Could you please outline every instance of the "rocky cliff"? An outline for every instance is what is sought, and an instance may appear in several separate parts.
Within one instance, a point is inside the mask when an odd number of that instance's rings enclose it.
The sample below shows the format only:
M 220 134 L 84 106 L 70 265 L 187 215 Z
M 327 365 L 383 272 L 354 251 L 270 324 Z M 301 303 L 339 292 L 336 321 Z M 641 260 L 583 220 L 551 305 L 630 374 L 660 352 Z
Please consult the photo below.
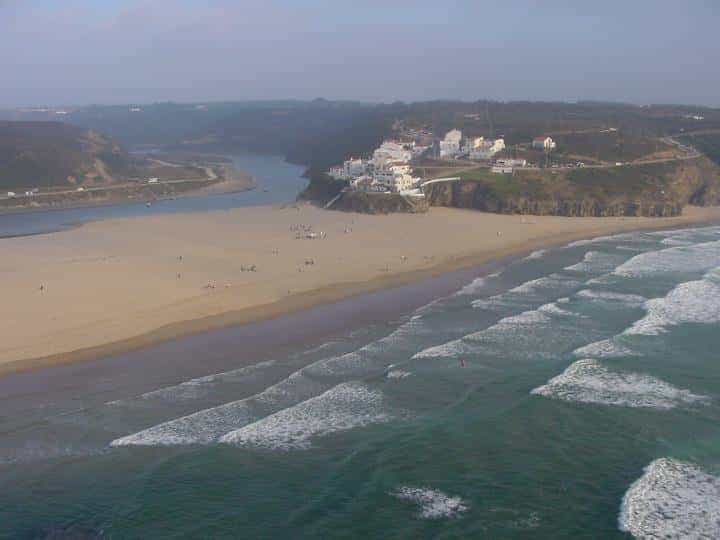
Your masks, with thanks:
M 680 214 L 685 204 L 708 205 L 720 204 L 720 169 L 706 158 L 631 166 L 563 171 L 518 171 L 513 175 L 496 175 L 492 181 L 486 175 L 478 179 L 469 179 L 451 183 L 430 184 L 424 189 L 429 205 L 468 208 L 499 213 L 572 216 L 577 217 L 630 216 L 667 217 Z
M 340 196 L 332 205 L 330 209 L 337 210 L 375 214 L 402 213 L 419 213 L 426 212 L 428 208 L 427 200 L 423 198 L 404 196 L 392 193 L 374 193 L 352 192 L 344 192 Z

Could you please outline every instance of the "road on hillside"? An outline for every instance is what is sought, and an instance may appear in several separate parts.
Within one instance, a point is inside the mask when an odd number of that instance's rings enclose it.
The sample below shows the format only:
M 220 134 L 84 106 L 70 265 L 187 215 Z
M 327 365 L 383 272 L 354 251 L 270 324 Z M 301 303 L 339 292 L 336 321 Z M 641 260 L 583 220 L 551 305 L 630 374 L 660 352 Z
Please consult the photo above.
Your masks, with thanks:
M 34 199 L 51 196 L 64 195 L 83 193 L 120 190 L 130 188 L 135 188 L 146 185 L 150 186 L 167 185 L 187 183 L 205 183 L 217 179 L 217 175 L 214 172 L 206 178 L 197 178 L 181 179 L 160 181 L 150 184 L 145 181 L 141 182 L 129 182 L 107 186 L 85 187 L 80 190 L 77 188 L 57 191 L 39 192 L 26 196 L 24 192 L 18 192 L 17 196 L 11 197 L 6 194 L 0 195 L 0 200 L 17 199 Z

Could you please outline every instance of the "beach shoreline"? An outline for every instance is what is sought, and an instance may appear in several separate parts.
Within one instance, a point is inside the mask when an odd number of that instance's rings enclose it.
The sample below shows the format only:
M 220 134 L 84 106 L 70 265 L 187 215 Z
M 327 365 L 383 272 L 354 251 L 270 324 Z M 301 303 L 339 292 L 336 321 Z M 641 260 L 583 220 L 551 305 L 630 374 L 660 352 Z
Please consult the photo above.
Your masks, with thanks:
M 137 332 L 137 326 L 122 327 L 115 332 L 105 332 L 102 328 L 117 325 L 112 319 L 84 325 L 82 320 L 75 321 L 83 333 L 103 332 L 92 345 L 75 347 L 84 340 L 77 336 L 58 345 L 52 342 L 59 334 L 43 330 L 32 307 L 24 314 L 27 321 L 36 320 L 33 332 L 47 340 L 45 347 L 64 347 L 68 349 L 49 354 L 31 354 L 44 346 L 0 350 L 0 376 L 65 364 L 79 363 L 147 348 L 162 343 L 219 329 L 274 319 L 365 294 L 419 282 L 443 274 L 495 263 L 504 265 L 535 250 L 556 248 L 571 242 L 605 235 L 642 230 L 660 230 L 720 223 L 720 208 L 691 208 L 680 218 L 544 218 L 533 216 L 506 216 L 461 210 L 435 209 L 431 224 L 451 230 L 446 222 L 455 221 L 454 227 L 467 225 L 522 228 L 537 224 L 544 226 L 542 233 L 529 235 L 506 233 L 509 240 L 505 242 L 499 229 L 496 236 L 491 234 L 473 250 L 464 250 L 472 241 L 449 246 L 441 253 L 434 249 L 433 256 L 423 262 L 385 271 L 349 271 L 350 265 L 300 286 L 287 274 L 278 274 L 278 278 L 286 277 L 282 287 L 300 288 L 272 300 L 272 294 L 259 294 L 244 303 L 236 301 L 212 301 L 214 291 L 203 297 L 192 296 L 164 305 L 158 300 L 156 311 L 169 307 L 156 317 L 148 317 L 149 321 L 166 321 L 143 332 Z M 361 227 L 374 219 L 385 220 L 411 230 L 424 222 L 415 218 L 357 215 L 323 211 L 306 206 L 295 209 L 304 219 L 322 220 L 324 225 L 342 226 L 348 222 Z M 114 232 L 143 225 L 179 226 L 190 219 L 186 214 L 172 217 L 113 220 L 51 235 L 83 235 Z M 238 230 L 253 224 L 253 218 L 284 216 L 293 209 L 259 207 L 242 211 L 252 216 Z M 215 215 L 205 217 L 216 230 L 228 219 L 239 218 L 237 211 L 221 212 L 225 220 Z M 77 261 L 68 258 L 61 248 L 51 258 L 61 257 L 60 267 L 66 270 Z M 27 262 L 38 262 L 37 250 L 43 247 L 17 245 L 19 250 L 27 249 L 32 253 Z M 377 263 L 389 259 L 382 251 L 369 249 L 368 257 L 377 259 Z M 129 308 L 125 313 L 113 313 L 120 321 L 138 314 Z M 269 284 L 251 280 L 246 286 L 260 290 Z M 83 271 L 86 276 L 98 268 L 89 263 Z M 257 241 L 249 249 L 265 249 L 267 245 Z M 62 332 L 73 333 L 76 327 L 67 326 Z M 66 238 L 60 245 L 70 245 L 74 239 Z M 229 257 L 240 258 L 240 254 L 231 252 Z M 220 243 L 222 249 L 227 252 L 229 245 Z M 120 339 L 112 339 L 124 333 L 129 335 Z M 70 295 L 79 293 L 70 286 Z M 285 242 L 283 250 L 294 246 Z M 147 270 L 158 270 L 157 264 Z M 257 225 L 261 232 L 266 225 Z M 304 268 L 298 267 L 300 276 Z

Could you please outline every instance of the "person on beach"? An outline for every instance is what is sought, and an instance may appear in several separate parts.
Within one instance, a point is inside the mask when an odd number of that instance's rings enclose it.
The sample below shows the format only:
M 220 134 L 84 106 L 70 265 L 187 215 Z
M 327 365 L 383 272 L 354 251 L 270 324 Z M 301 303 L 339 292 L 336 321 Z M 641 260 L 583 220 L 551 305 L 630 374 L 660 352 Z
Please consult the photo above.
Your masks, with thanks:
M 460 358 L 460 367 L 463 367 L 464 368 L 466 364 L 465 365 L 465 360 L 462 358 Z

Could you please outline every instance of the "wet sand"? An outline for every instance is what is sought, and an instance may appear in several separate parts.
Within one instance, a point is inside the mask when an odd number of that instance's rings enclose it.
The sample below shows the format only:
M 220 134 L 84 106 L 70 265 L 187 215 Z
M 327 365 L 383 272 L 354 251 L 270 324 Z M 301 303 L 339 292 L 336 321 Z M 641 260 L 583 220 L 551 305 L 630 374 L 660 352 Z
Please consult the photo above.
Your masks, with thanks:
M 0 307 L 0 373 L 100 358 L 211 330 L 276 318 L 344 298 L 417 281 L 435 275 L 574 240 L 630 230 L 667 228 L 720 220 L 720 209 L 689 209 L 679 218 L 573 218 L 500 215 L 434 207 L 428 214 L 375 216 L 323 211 L 309 206 L 279 208 L 255 207 L 199 214 L 161 215 L 91 223 L 72 230 L 46 235 L 0 240 L 4 303 Z

